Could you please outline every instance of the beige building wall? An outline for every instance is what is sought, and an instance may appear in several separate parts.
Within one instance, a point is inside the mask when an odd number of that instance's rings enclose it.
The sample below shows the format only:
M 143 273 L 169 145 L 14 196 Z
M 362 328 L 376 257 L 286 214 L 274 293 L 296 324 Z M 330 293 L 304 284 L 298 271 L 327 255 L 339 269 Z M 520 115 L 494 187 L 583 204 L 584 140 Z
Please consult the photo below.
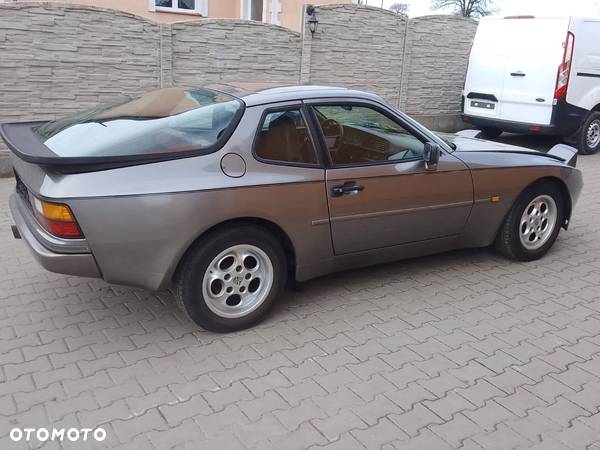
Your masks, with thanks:
M 151 11 L 150 4 L 155 0 L 46 0 L 63 3 L 87 5 L 113 9 L 138 15 L 158 22 L 169 23 L 199 19 L 204 17 L 197 13 L 175 13 Z M 308 4 L 318 5 L 331 4 L 343 4 L 356 3 L 352 0 L 263 0 L 263 22 L 277 24 L 295 31 L 300 31 L 304 6 Z M 242 19 L 242 6 L 244 2 L 248 2 L 252 0 L 208 0 L 208 18 L 221 18 Z M 14 2 L 23 2 L 28 0 L 3 0 L 7 3 Z M 273 5 L 279 10 L 273 15 Z M 198 5 L 200 0 L 196 0 Z
M 241 4 L 240 0 L 209 0 L 208 5 L 208 17 L 213 18 L 240 18 L 240 8 Z

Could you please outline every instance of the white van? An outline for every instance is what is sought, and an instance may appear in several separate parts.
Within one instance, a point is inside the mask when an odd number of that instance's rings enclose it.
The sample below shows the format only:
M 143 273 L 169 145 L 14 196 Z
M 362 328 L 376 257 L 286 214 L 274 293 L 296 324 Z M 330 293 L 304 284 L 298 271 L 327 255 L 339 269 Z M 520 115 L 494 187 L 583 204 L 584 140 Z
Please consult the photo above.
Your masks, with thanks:
M 496 138 L 502 131 L 545 134 L 576 138 L 580 153 L 591 154 L 600 150 L 600 19 L 572 18 L 539 18 L 531 16 L 519 16 L 502 18 L 484 18 L 479 24 L 471 50 L 463 95 L 463 120 L 482 130 L 483 137 Z

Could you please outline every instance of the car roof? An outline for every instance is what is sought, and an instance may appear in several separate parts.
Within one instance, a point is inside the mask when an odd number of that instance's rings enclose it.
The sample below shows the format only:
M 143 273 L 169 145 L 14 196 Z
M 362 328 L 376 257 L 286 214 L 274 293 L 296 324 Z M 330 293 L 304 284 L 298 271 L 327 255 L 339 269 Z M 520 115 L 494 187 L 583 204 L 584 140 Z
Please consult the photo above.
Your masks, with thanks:
M 253 106 L 271 103 L 299 100 L 318 98 L 344 97 L 351 98 L 361 98 L 381 102 L 385 102 L 382 98 L 372 93 L 340 87 L 315 85 L 306 85 L 275 83 L 233 83 L 218 83 L 207 85 L 206 88 L 226 93 L 242 100 L 248 106 Z

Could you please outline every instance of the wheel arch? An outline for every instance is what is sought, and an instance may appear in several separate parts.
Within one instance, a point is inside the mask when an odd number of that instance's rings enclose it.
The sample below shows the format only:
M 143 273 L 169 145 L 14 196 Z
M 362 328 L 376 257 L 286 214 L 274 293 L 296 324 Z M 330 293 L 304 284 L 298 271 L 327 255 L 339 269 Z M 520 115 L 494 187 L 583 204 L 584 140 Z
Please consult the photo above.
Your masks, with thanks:
M 268 230 L 275 236 L 283 248 L 288 266 L 288 275 L 290 280 L 295 278 L 296 256 L 295 248 L 288 234 L 277 224 L 267 219 L 256 217 L 242 217 L 225 220 L 218 223 L 203 231 L 192 240 L 180 257 L 175 267 L 169 277 L 169 282 L 175 278 L 187 256 L 197 244 L 211 234 L 215 233 L 224 228 L 234 226 L 252 226 Z
M 540 183 L 546 182 L 551 183 L 558 187 L 562 195 L 564 201 L 565 207 L 565 215 L 564 220 L 565 220 L 561 226 L 565 229 L 567 228 L 570 218 L 572 210 L 572 200 L 569 192 L 567 186 L 563 180 L 558 177 L 554 176 L 544 176 L 546 177 L 541 177 L 533 181 L 523 188 L 519 194 L 514 201 L 513 205 L 522 197 L 525 192 L 533 186 Z M 500 226 L 499 230 L 502 228 Z

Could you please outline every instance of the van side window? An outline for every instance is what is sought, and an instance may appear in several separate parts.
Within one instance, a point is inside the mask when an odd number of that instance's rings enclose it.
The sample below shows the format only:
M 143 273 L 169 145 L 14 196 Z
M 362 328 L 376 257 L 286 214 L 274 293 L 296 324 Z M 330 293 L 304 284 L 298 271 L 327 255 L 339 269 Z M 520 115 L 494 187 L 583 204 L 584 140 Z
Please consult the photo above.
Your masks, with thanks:
M 317 164 L 315 149 L 309 136 L 307 127 L 300 109 L 288 109 L 279 111 L 272 111 L 266 114 L 259 129 L 255 149 L 255 153 L 258 158 L 270 161 L 297 164 L 308 164 L 313 165 Z

